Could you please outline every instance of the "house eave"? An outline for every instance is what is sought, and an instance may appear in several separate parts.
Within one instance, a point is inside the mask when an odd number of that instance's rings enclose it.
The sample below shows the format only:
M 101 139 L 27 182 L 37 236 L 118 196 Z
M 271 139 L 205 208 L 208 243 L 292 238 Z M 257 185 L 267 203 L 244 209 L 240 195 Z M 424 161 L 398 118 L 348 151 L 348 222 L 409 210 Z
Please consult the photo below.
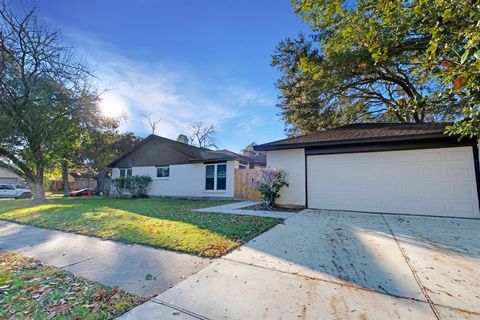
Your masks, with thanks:
M 446 134 L 424 134 L 420 135 L 398 136 L 357 139 L 328 141 L 320 141 L 300 143 L 278 144 L 272 143 L 255 146 L 253 150 L 260 151 L 269 151 L 293 149 L 297 149 L 313 147 L 324 147 L 352 145 L 375 144 L 385 142 L 405 142 L 423 140 L 434 140 L 439 139 L 458 140 L 458 137 L 445 135 Z

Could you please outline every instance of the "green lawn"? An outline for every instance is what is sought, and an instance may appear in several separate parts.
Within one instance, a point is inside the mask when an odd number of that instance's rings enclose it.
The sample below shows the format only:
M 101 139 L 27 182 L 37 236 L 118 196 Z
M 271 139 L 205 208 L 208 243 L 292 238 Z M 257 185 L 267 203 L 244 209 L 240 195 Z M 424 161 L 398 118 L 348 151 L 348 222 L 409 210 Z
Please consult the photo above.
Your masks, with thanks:
M 281 222 L 281 219 L 211 213 L 199 213 L 191 212 L 192 209 L 207 207 L 229 203 L 224 200 L 187 200 L 163 198 L 131 199 L 89 199 L 53 199 L 42 205 L 32 206 L 30 200 L 16 200 L 0 201 L 0 219 L 87 235 L 130 243 L 144 244 L 149 246 L 170 249 L 208 257 L 218 257 Z
M 46 266 L 22 255 L 7 251 L 0 251 L 0 319 L 29 319 L 34 320 L 53 319 L 112 319 L 134 307 L 143 301 L 141 298 L 117 289 L 108 287 L 83 278 L 77 277 L 70 273 L 50 266 Z

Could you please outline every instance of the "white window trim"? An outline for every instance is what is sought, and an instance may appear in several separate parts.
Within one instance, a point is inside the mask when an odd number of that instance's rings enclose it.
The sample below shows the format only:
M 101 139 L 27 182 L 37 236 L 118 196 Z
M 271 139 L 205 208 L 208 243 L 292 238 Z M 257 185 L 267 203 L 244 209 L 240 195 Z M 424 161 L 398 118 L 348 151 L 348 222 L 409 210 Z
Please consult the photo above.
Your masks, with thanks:
M 170 178 L 170 166 L 168 165 L 164 166 L 156 166 L 155 168 L 155 172 L 154 179 L 157 180 L 169 180 Z M 159 177 L 157 176 L 158 172 L 157 168 L 168 168 L 169 170 L 169 176 L 167 177 Z
M 213 193 L 226 193 L 228 187 L 227 183 L 228 179 L 228 166 L 226 162 L 222 163 L 215 163 L 205 164 L 204 167 L 204 178 L 203 182 L 204 186 L 204 192 Z M 217 166 L 220 165 L 225 165 L 226 167 L 226 177 L 225 175 L 226 182 L 225 189 L 222 189 L 218 190 L 217 187 Z M 214 166 L 214 189 L 206 189 L 206 167 L 209 166 Z
M 124 170 L 125 172 L 124 178 L 125 177 L 129 176 L 127 174 L 128 169 L 129 171 L 130 169 L 132 173 L 131 176 L 133 176 L 133 168 L 131 167 L 127 167 L 129 168 L 119 168 L 119 176 L 117 177 L 122 177 L 121 175 L 121 171 Z

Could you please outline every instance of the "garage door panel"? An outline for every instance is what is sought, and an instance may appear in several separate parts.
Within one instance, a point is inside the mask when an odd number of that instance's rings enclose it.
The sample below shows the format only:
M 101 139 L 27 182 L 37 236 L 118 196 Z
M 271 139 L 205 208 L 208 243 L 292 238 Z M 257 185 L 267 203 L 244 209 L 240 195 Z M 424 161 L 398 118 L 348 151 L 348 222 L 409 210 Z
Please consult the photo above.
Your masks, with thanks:
M 470 217 L 479 217 L 479 212 L 472 152 L 472 147 L 364 153 L 348 154 L 322 155 L 312 155 L 307 157 L 307 179 L 308 207 L 313 208 L 360 211 Z
M 468 149 L 460 150 L 451 150 L 450 152 L 446 153 L 444 153 L 447 161 L 468 161 L 472 157 L 472 153 L 471 150 L 466 150 L 471 148 L 466 148 Z
M 450 182 L 452 183 L 448 185 L 448 195 L 451 197 L 461 199 L 470 199 L 475 196 L 475 194 L 476 190 L 469 184 L 465 183 Z
M 433 162 L 442 160 L 442 153 L 438 151 L 427 151 L 425 152 L 420 154 L 419 157 L 419 161 L 431 161 Z
M 447 178 L 457 180 L 462 180 L 466 178 L 468 178 L 472 176 L 473 170 L 469 170 L 469 168 L 462 166 L 459 165 L 455 166 L 451 165 L 453 166 L 449 168 L 447 168 L 446 173 Z
M 0 184 L 15 184 L 17 183 L 17 179 L 15 178 L 0 178 Z

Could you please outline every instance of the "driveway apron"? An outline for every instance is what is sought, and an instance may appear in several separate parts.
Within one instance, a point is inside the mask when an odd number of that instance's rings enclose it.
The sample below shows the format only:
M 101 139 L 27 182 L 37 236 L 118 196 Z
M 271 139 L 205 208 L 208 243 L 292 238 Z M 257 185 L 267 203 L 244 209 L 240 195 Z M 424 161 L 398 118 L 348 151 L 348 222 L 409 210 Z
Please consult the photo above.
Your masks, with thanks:
M 480 319 L 480 278 L 477 272 L 480 268 L 479 236 L 480 221 L 474 220 L 404 216 L 345 212 L 304 210 L 212 264 L 183 282 L 168 290 L 141 306 L 124 315 L 122 319 L 173 319 L 177 316 L 196 319 L 370 319 Z

